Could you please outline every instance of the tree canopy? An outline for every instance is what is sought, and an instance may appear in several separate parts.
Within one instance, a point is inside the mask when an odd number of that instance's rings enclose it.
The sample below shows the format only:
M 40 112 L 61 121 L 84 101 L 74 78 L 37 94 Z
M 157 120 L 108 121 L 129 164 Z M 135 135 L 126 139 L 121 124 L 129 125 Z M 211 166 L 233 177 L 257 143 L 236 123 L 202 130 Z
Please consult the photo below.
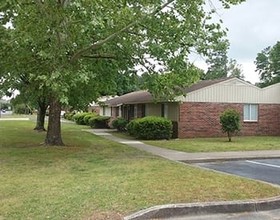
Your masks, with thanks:
M 204 79 L 217 79 L 227 77 L 236 77 L 242 79 L 244 78 L 242 67 L 240 64 L 239 65 L 235 59 L 228 58 L 227 51 L 229 47 L 229 43 L 227 39 L 223 39 L 220 43 L 219 41 L 215 46 L 215 49 L 213 53 L 207 58 L 206 63 L 207 63 L 209 67 L 207 71 L 202 77 Z
M 47 135 L 44 143 L 50 145 L 63 145 L 60 130 L 60 111 L 63 104 L 81 105 L 89 102 L 103 93 L 111 91 L 115 85 L 114 80 L 118 74 L 135 70 L 135 66 L 141 66 L 144 72 L 151 76 L 150 80 L 158 81 L 156 76 L 161 72 L 168 72 L 177 77 L 177 87 L 189 85 L 198 79 L 198 75 L 188 61 L 189 52 L 194 50 L 206 56 L 215 52 L 215 46 L 226 34 L 219 23 L 212 23 L 211 16 L 215 11 L 211 9 L 208 13 L 205 9 L 206 0 L 187 1 L 177 0 L 120 0 L 116 1 L 104 0 L 80 0 L 76 1 L 68 0 L 12 0 L 0 2 L 0 21 L 3 26 L 11 22 L 11 28 L 0 28 L 1 43 L 1 65 L 4 70 L 1 74 L 1 78 L 12 87 L 16 87 L 15 82 L 22 84 L 25 78 L 29 83 L 27 87 L 29 92 L 45 94 L 50 102 L 50 112 Z M 220 0 L 225 7 L 242 2 L 244 0 Z M 156 93 L 163 94 L 166 88 L 175 88 L 169 83 Z M 157 71 L 157 66 L 162 66 L 161 71 Z
M 280 57 L 280 42 L 278 41 L 275 45 L 271 47 L 271 46 L 264 49 L 259 53 L 257 55 L 255 62 L 256 66 L 256 70 L 258 71 L 260 77 L 260 81 L 259 85 L 260 87 L 264 87 L 270 85 L 280 82 L 280 61 L 279 63 Z

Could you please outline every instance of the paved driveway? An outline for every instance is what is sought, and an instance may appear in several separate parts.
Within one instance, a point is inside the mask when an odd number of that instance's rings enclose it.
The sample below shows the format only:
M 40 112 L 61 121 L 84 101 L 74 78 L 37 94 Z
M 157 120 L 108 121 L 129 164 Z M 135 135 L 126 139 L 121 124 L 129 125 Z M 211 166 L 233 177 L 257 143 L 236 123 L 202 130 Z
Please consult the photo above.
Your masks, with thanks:
M 232 174 L 238 175 L 244 177 L 260 180 L 271 183 L 280 185 L 280 159 L 257 159 L 253 160 L 249 160 L 231 161 L 221 162 L 203 163 L 199 163 L 197 164 L 198 166 L 207 168 Z

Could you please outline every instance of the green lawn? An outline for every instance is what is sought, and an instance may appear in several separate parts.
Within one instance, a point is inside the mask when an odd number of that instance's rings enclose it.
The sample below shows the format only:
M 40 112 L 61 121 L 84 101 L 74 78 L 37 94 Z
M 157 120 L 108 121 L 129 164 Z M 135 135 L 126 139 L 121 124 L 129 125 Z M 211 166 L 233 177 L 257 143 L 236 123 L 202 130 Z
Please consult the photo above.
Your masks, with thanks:
M 39 133 L 32 130 L 34 126 L 33 121 L 0 121 L 0 219 L 55 219 L 59 220 L 64 219 L 104 219 L 108 216 L 113 219 L 120 215 L 125 215 L 138 210 L 159 204 L 187 202 L 245 199 L 261 198 L 280 195 L 280 189 L 269 185 L 236 177 L 214 173 L 189 166 L 168 161 L 120 144 L 108 141 L 80 130 L 85 127 L 72 124 L 63 124 L 63 134 L 66 147 L 46 147 L 42 145 L 45 133 Z
M 228 138 L 206 138 L 184 139 L 167 140 L 153 141 L 145 141 L 145 143 L 165 148 L 177 150 L 187 152 L 210 152 L 233 151 L 239 151 L 262 150 L 280 150 L 280 137 L 233 137 L 232 142 L 228 142 Z

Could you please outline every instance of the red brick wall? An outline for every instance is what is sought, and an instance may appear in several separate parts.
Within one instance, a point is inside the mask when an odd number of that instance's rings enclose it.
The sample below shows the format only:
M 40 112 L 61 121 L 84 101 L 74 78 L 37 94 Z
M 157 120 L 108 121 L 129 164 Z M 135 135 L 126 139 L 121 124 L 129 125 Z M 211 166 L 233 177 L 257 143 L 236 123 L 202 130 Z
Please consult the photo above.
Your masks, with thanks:
M 241 116 L 241 130 L 238 134 L 246 136 L 259 135 L 274 135 L 272 136 L 280 135 L 280 105 L 274 104 L 259 104 L 258 115 L 258 122 L 243 122 L 243 104 L 217 103 L 205 103 L 189 102 L 187 103 L 182 103 L 180 106 L 180 115 L 178 127 L 179 133 L 179 138 L 196 137 L 211 137 L 226 136 L 221 130 L 221 126 L 219 120 L 221 113 L 225 110 L 229 108 L 233 108 L 240 112 Z

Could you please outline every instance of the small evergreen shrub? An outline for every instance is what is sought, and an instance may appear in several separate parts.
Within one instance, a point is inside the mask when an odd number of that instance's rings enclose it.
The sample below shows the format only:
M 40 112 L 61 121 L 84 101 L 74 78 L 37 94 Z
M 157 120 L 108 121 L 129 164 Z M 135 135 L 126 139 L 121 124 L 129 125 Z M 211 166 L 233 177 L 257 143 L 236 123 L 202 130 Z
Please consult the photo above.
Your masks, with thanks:
M 119 117 L 121 118 L 117 118 L 112 121 L 112 124 L 113 128 L 117 129 L 119 131 L 125 131 L 126 129 L 126 125 L 127 127 L 128 121 L 126 119 Z
M 109 128 L 108 124 L 110 119 L 110 117 L 108 116 L 95 116 L 97 117 L 93 117 L 89 119 L 89 126 L 91 126 L 93 128 Z
M 220 118 L 220 122 L 222 126 L 222 131 L 227 134 L 229 141 L 230 142 L 231 142 L 231 138 L 233 134 L 238 132 L 240 129 L 240 113 L 234 109 L 227 109 L 221 114 Z
M 165 118 L 152 116 L 142 118 L 133 120 L 129 123 L 127 127 L 129 134 L 134 136 L 139 139 L 153 140 L 160 139 L 170 139 L 172 134 L 172 122 L 169 120 Z

